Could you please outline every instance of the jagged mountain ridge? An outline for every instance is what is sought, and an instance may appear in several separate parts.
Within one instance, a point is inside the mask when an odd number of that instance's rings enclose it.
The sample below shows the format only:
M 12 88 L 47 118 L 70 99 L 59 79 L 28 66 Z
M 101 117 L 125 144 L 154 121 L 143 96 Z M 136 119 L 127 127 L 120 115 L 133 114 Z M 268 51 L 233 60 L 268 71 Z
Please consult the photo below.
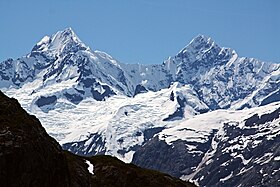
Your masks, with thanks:
M 68 28 L 57 33 L 50 37 L 46 36 L 34 46 L 31 52 L 25 57 L 14 60 L 9 59 L 1 63 L 1 87 L 7 87 L 11 86 L 20 87 L 27 82 L 32 82 L 36 80 L 40 80 L 40 84 L 33 91 L 38 92 L 51 85 L 66 81 L 75 80 L 65 88 L 48 93 L 50 95 L 56 95 L 57 98 L 63 97 L 76 104 L 87 97 L 92 97 L 97 100 L 103 100 L 107 97 L 118 94 L 123 94 L 129 96 L 135 95 L 140 86 L 144 90 L 158 91 L 164 88 L 168 88 L 173 82 L 179 82 L 185 85 L 190 84 L 203 102 L 212 110 L 220 108 L 240 108 L 256 106 L 279 100 L 279 90 L 277 86 L 279 82 L 279 64 L 272 64 L 259 61 L 255 59 L 243 58 L 239 58 L 235 51 L 227 48 L 220 47 L 210 38 L 200 35 L 195 38 L 175 56 L 171 57 L 162 64 L 154 65 L 128 64 L 122 64 L 104 52 L 94 51 L 81 42 L 71 28 Z M 41 96 L 45 93 L 42 91 Z
M 129 64 L 123 64 L 114 59 L 104 52 L 92 51 L 81 42 L 71 29 L 66 29 L 50 37 L 46 37 L 34 47 L 31 53 L 24 57 L 14 61 L 10 60 L 1 63 L 1 89 L 11 96 L 18 98 L 23 107 L 39 117 L 49 134 L 56 138 L 62 144 L 64 148 L 78 154 L 85 155 L 106 154 L 113 155 L 127 162 L 133 162 L 143 166 L 161 170 L 178 177 L 190 176 L 199 165 L 207 152 L 211 149 L 211 143 L 224 124 L 230 121 L 237 121 L 241 124 L 241 119 L 249 118 L 251 113 L 255 113 L 257 108 L 248 111 L 241 115 L 233 110 L 255 107 L 279 101 L 279 64 L 271 64 L 248 58 L 239 58 L 234 50 L 220 47 L 210 38 L 200 35 L 194 39 L 176 55 L 167 59 L 163 64 L 153 65 Z M 159 147 L 164 156 L 154 161 L 154 147 Z M 192 177 L 200 184 L 210 184 L 209 180 Z M 267 111 L 262 109 L 260 114 L 272 111 L 270 104 Z M 143 164 L 142 159 L 147 160 L 151 158 L 149 165 Z M 220 108 L 231 109 L 227 111 L 215 111 Z M 173 164 L 176 159 L 177 166 L 169 168 Z M 216 180 L 222 179 L 227 176 L 218 176 Z M 145 150 L 149 144 L 151 149 Z

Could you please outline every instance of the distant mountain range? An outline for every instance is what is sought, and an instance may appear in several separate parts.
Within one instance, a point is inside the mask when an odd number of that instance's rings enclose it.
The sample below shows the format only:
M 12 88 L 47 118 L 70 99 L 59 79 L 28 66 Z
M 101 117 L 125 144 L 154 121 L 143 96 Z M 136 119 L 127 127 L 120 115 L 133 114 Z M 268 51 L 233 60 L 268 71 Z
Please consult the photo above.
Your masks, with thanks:
M 279 120 L 280 97 L 280 64 L 275 64 L 264 62 L 251 58 L 239 57 L 234 50 L 218 46 L 211 38 L 199 35 L 173 57 L 169 57 L 163 64 L 150 65 L 134 64 L 123 64 L 104 52 L 94 51 L 81 42 L 70 27 L 51 36 L 47 36 L 35 45 L 30 53 L 16 60 L 9 59 L 0 63 L 0 89 L 9 96 L 16 97 L 25 109 L 38 117 L 49 134 L 59 141 L 63 148 L 80 155 L 95 155 L 100 154 L 113 155 L 126 162 L 132 162 L 140 166 L 159 170 L 187 180 L 191 179 L 201 186 L 258 186 L 279 184 L 280 176 L 280 150 L 279 138 L 280 134 Z

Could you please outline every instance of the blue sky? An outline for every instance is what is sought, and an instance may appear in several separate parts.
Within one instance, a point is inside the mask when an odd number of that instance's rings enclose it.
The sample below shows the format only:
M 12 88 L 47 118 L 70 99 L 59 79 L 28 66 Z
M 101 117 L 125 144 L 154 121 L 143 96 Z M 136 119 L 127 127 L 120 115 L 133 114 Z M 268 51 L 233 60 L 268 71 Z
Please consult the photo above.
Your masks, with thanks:
M 161 63 L 169 56 L 173 56 L 182 48 L 189 43 L 192 38 L 200 34 L 212 37 L 219 45 L 235 49 L 240 56 L 254 57 L 265 61 L 280 62 L 280 0 L 274 0 L 161 0 L 47 0 L 0 0 L 0 62 L 8 57 L 17 58 L 29 53 L 32 48 L 43 36 L 52 34 L 67 27 L 71 27 L 83 42 L 95 50 L 105 51 L 120 61 L 126 63 L 139 63 L 156 64 Z

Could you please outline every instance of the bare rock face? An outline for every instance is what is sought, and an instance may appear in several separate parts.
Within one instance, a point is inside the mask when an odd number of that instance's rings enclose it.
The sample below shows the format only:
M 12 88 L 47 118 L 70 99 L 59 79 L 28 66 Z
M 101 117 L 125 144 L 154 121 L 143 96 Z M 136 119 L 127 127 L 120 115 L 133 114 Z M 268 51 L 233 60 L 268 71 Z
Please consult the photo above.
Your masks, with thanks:
M 203 157 L 205 152 L 211 147 L 211 142 L 213 138 L 213 135 L 210 135 L 208 141 L 204 143 L 190 142 L 181 140 L 177 140 L 170 145 L 167 144 L 164 140 L 160 140 L 157 136 L 153 137 L 152 139 L 136 150 L 132 162 L 133 163 L 139 166 L 146 168 L 158 170 L 169 174 L 176 177 L 180 177 L 184 175 L 189 175 L 194 172 L 195 172 L 197 167 L 201 161 Z M 192 152 L 187 148 L 186 144 L 193 145 L 197 146 L 197 152 Z

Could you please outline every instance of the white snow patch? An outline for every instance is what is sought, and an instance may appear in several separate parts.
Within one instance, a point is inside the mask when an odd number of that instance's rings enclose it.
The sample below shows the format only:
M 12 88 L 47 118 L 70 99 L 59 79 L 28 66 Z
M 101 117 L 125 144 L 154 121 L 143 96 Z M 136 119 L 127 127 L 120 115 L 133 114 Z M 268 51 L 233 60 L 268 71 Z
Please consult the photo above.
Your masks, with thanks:
M 91 162 L 87 160 L 84 162 L 88 165 L 88 169 L 89 173 L 92 173 L 90 174 L 94 175 L 94 171 L 93 173 L 94 170 L 94 167 L 92 163 L 91 165 Z
M 224 178 L 220 179 L 221 182 L 224 182 L 231 178 L 233 176 L 233 172 L 231 172 L 231 174 Z
M 278 157 L 274 157 L 275 162 L 276 161 L 280 161 L 280 156 L 276 156 Z

